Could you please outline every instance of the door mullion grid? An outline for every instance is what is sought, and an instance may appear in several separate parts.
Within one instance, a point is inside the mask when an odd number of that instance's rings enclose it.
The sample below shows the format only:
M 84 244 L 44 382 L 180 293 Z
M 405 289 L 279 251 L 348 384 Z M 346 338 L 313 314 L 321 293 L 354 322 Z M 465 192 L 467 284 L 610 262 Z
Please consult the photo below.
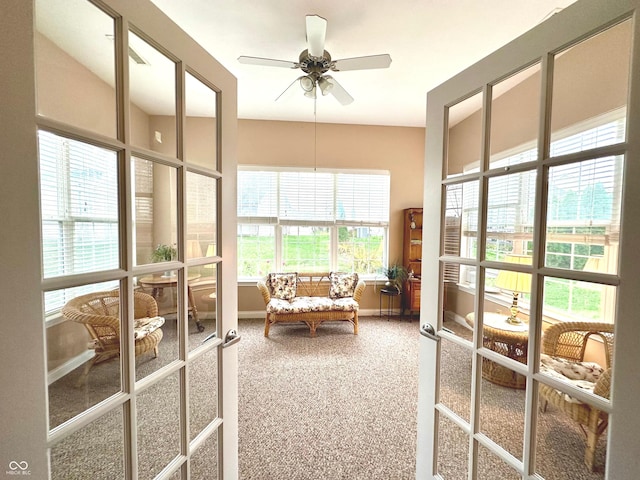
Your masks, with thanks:
M 125 323 L 121 327 L 121 351 L 125 354 L 120 356 L 123 390 L 129 395 L 129 401 L 124 403 L 122 408 L 124 437 L 124 462 L 125 479 L 130 480 L 138 478 L 137 439 L 137 414 L 135 388 L 135 363 L 133 323 L 125 320 L 134 316 L 132 271 L 133 267 L 133 229 L 128 227 L 135 204 L 130 186 L 132 178 L 131 161 L 131 150 L 128 146 L 131 134 L 129 107 L 130 102 L 128 53 L 129 47 L 129 20 L 125 17 L 115 17 L 115 57 L 116 83 L 119 87 L 116 92 L 117 116 L 117 136 L 126 145 L 119 159 L 122 170 L 119 180 L 120 198 L 124 198 L 124 202 L 120 206 L 120 240 L 124 248 L 120 253 L 120 261 L 128 275 L 120 284 L 121 299 L 126 307 L 126 317 L 120 320 Z
M 543 296 L 544 276 L 540 274 L 539 270 L 544 264 L 544 248 L 546 237 L 546 221 L 548 182 L 548 166 L 544 164 L 544 159 L 548 158 L 550 149 L 552 92 L 553 82 L 553 57 L 550 53 L 541 58 L 540 110 L 538 133 L 536 180 L 536 186 L 532 260 L 533 271 L 531 280 L 532 284 L 531 292 L 527 365 L 528 363 L 527 386 L 525 394 L 525 441 L 523 454 L 525 474 L 533 475 L 535 471 L 536 448 L 538 409 L 538 382 L 533 379 L 533 374 L 538 371 L 539 365 L 541 338 L 542 334 Z
M 180 414 L 180 454 L 185 460 L 181 467 L 181 471 L 188 476 L 189 472 L 189 424 L 188 420 L 189 406 L 188 349 L 187 345 L 189 312 L 188 305 L 188 270 L 186 266 L 187 260 L 187 220 L 186 216 L 187 196 L 187 171 L 185 165 L 186 149 L 185 142 L 186 120 L 186 88 L 185 84 L 186 66 L 182 61 L 175 59 L 176 67 L 175 76 L 176 100 L 176 123 L 177 157 L 182 161 L 182 165 L 179 169 L 178 180 L 179 189 L 178 196 L 178 239 L 182 245 L 180 250 L 181 254 L 180 258 L 183 263 L 181 274 L 182 281 L 178 293 L 178 329 L 180 333 L 178 341 L 179 353 L 179 358 L 185 362 L 179 372 L 180 398 L 179 410 Z
M 474 308 L 477 314 L 474 324 L 473 341 L 472 381 L 471 404 L 472 408 L 470 420 L 471 430 L 469 456 L 469 479 L 476 478 L 478 463 L 478 443 L 477 436 L 480 431 L 480 418 L 482 370 L 482 356 L 477 352 L 482 346 L 482 336 L 484 304 L 483 295 L 485 280 L 485 269 L 481 267 L 481 263 L 484 259 L 486 248 L 486 227 L 488 192 L 488 180 L 485 174 L 488 170 L 490 146 L 491 105 L 492 87 L 485 84 L 482 88 L 482 104 L 481 129 L 479 195 L 478 202 L 479 207 L 477 248 L 476 257 L 476 292 Z

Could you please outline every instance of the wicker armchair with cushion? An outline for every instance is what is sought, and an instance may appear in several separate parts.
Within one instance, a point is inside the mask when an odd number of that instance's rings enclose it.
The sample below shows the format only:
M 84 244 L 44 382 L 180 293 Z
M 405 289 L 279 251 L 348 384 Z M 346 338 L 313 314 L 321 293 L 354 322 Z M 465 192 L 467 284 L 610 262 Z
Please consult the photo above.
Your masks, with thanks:
M 610 394 L 610 389 L 614 334 L 614 324 L 587 322 L 560 322 L 549 327 L 544 333 L 542 341 L 541 371 L 549 375 L 568 381 L 581 388 L 591 391 L 596 395 L 608 399 Z M 588 404 L 582 402 L 552 387 L 542 384 L 538 385 L 543 412 L 549 403 L 578 423 L 586 437 L 585 463 L 592 472 L 598 439 L 608 426 L 608 414 Z M 584 362 L 585 351 L 589 339 L 602 342 L 606 364 L 602 366 L 591 362 Z
M 66 319 L 81 323 L 86 327 L 92 339 L 88 347 L 95 351 L 95 355 L 92 360 L 87 366 L 84 373 L 85 376 L 91 367 L 106 360 L 119 356 L 120 352 L 120 321 L 119 317 L 120 301 L 120 293 L 116 290 L 111 291 L 96 292 L 79 296 L 69 301 L 62 309 L 62 314 Z M 161 327 L 164 323 L 164 318 L 158 316 L 158 305 L 152 296 L 142 292 L 134 292 L 134 321 L 135 355 L 138 356 L 153 350 L 156 358 L 158 354 L 158 345 L 164 336 Z

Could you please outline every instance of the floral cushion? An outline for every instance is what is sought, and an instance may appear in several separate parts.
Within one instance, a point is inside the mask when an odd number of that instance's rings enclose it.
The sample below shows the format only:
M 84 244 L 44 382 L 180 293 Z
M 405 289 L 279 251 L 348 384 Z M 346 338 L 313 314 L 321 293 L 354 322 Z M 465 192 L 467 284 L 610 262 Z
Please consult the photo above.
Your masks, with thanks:
M 296 295 L 297 281 L 297 273 L 273 273 L 269 275 L 269 284 L 272 296 L 277 299 L 288 300 L 294 299 Z
M 541 354 L 541 372 L 558 379 L 568 382 L 581 389 L 593 392 L 596 383 L 604 372 L 603 368 L 595 362 L 575 362 L 562 358 Z M 566 401 L 574 403 L 582 403 L 578 400 L 573 398 L 566 394 L 563 394 Z
M 297 297 L 290 301 L 274 298 L 271 299 L 266 308 L 267 313 L 278 314 L 295 314 L 311 312 L 336 311 L 357 311 L 359 306 L 357 302 L 351 298 L 337 299 L 333 300 L 326 297 Z
M 329 276 L 330 282 L 330 289 L 329 294 L 330 298 L 334 299 L 350 297 L 353 297 L 358 280 L 358 273 L 348 273 L 330 272 Z
M 162 317 L 156 316 L 158 317 L 145 317 L 138 319 L 134 319 L 134 339 L 138 340 L 145 337 L 160 327 L 165 323 L 165 319 Z

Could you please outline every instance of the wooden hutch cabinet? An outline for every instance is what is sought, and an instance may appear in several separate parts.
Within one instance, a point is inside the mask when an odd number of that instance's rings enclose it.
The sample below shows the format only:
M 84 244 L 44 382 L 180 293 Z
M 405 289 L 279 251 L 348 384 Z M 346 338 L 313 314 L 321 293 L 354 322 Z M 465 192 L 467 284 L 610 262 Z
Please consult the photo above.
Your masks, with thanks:
M 423 208 L 409 208 L 404 210 L 403 262 L 409 273 L 409 277 L 405 284 L 403 295 L 403 308 L 409 311 L 410 316 L 414 311 L 419 312 L 420 306 L 421 276 L 422 259 L 423 217 Z

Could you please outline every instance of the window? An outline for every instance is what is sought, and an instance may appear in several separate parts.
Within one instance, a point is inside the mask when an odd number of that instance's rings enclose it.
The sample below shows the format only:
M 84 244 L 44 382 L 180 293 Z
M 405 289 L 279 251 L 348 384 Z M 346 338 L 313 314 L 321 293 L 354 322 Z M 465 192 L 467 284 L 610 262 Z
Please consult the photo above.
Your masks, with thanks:
M 389 211 L 389 197 L 390 181 L 388 172 L 370 171 L 291 169 L 286 168 L 266 169 L 255 167 L 239 167 L 238 176 L 238 274 L 240 278 L 259 277 L 273 271 L 317 272 L 334 270 L 356 271 L 362 275 L 374 275 L 386 261 Z
M 38 135 L 39 147 L 43 247 L 43 269 L 45 278 L 119 268 L 118 173 L 116 152 L 40 130 Z M 58 291 L 45 293 L 46 311 L 50 312 L 61 308 L 70 298 L 83 292 Z
M 545 257 L 545 267 L 615 273 L 617 262 L 623 162 L 623 156 L 605 156 L 582 161 L 549 167 Z M 507 254 L 532 255 L 532 244 L 536 171 L 530 170 L 519 173 L 489 177 L 487 208 L 487 242 L 485 256 L 487 260 L 508 261 Z M 614 307 L 612 288 L 571 280 L 547 277 L 545 281 L 545 310 L 554 312 L 560 318 L 576 317 L 593 319 L 613 317 L 602 313 Z M 588 121 L 558 135 L 551 145 L 551 156 L 558 156 L 621 142 L 625 135 L 625 113 L 623 109 Z M 478 210 L 477 188 L 471 183 L 448 186 L 448 206 L 462 204 L 462 218 L 476 219 Z M 474 258 L 476 254 L 477 225 L 469 221 L 460 241 L 461 256 Z M 523 158 L 534 160 L 535 147 L 525 147 L 520 151 L 512 151 L 491 165 L 499 168 L 517 163 Z M 475 283 L 475 278 L 466 267 L 461 272 L 461 283 Z M 462 201 L 456 198 L 462 188 Z

